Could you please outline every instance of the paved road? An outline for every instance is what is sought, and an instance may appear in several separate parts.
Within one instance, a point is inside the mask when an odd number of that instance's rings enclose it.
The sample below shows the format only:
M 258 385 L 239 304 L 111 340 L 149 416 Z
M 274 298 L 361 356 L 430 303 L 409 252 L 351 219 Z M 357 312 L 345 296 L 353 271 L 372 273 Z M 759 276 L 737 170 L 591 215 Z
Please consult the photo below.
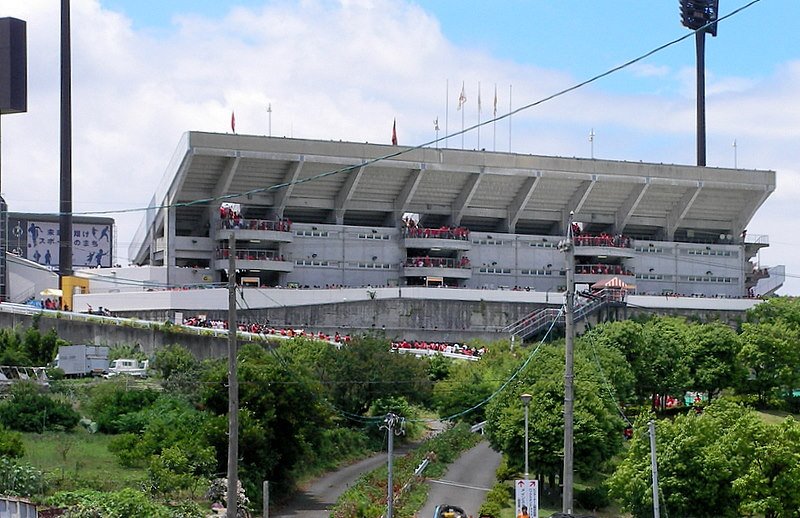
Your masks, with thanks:
M 432 518 L 434 509 L 436 505 L 447 503 L 462 507 L 468 515 L 476 517 L 488 491 L 495 484 L 495 472 L 500 462 L 501 455 L 490 448 L 487 442 L 483 441 L 478 445 L 465 453 L 451 465 L 442 479 L 428 481 L 431 487 L 427 502 L 418 514 L 419 518 Z
M 270 518 L 329 518 L 331 509 L 335 504 L 340 495 L 350 487 L 361 475 L 387 463 L 387 452 L 382 452 L 356 463 L 326 474 L 312 482 L 306 489 L 297 493 L 289 502 L 277 509 L 270 511 Z M 396 459 L 404 455 L 415 445 L 402 445 L 395 448 L 393 457 Z

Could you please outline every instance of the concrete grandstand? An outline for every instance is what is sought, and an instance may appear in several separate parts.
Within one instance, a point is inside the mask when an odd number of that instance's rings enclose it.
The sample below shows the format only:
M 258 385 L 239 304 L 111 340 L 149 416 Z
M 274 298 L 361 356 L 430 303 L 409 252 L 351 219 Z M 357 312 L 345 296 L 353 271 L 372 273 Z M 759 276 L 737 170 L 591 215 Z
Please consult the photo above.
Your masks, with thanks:
M 428 148 L 409 148 L 371 144 L 190 132 L 184 135 L 128 252 L 135 265 L 163 268 L 164 285 L 178 284 L 188 267 L 210 283 L 227 279 L 229 238 L 235 237 L 237 282 L 252 287 L 380 287 L 429 286 L 557 292 L 565 290 L 564 260 L 556 245 L 565 238 L 570 211 L 575 213 L 576 283 L 593 285 L 617 276 L 640 295 L 677 295 L 734 298 L 772 294 L 782 283 L 782 268 L 766 268 L 756 262 L 758 251 L 769 244 L 766 236 L 746 235 L 747 223 L 775 188 L 775 172 Z

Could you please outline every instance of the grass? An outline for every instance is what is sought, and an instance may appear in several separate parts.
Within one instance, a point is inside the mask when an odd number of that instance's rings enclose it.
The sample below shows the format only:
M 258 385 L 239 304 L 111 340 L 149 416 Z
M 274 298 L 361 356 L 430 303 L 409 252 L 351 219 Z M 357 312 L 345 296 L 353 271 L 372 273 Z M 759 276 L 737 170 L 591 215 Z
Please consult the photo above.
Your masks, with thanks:
M 26 433 L 23 437 L 26 454 L 21 460 L 34 466 L 46 474 L 51 492 L 87 488 L 103 491 L 111 491 L 128 487 L 139 489 L 146 475 L 144 469 L 123 468 L 119 465 L 114 455 L 109 452 L 107 447 L 113 436 L 102 434 L 91 434 L 80 428 L 73 433 L 49 432 L 44 434 Z
M 797 419 L 797 416 L 790 413 L 784 411 L 774 410 L 765 410 L 761 411 L 758 411 L 758 413 L 765 422 L 769 424 L 777 424 L 783 421 L 786 417 L 791 415 Z

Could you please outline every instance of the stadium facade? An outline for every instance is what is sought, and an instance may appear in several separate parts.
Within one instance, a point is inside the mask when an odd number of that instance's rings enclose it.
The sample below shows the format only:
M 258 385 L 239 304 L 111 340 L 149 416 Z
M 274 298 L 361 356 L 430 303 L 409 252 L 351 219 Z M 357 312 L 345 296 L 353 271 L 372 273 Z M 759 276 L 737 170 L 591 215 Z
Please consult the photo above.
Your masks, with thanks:
M 446 149 L 399 147 L 373 144 L 190 132 L 184 134 L 128 252 L 134 265 L 166 266 L 168 282 L 178 278 L 176 268 L 211 268 L 215 282 L 227 278 L 231 238 L 235 241 L 236 268 L 240 284 L 258 286 L 330 287 L 431 286 L 522 289 L 551 292 L 565 289 L 564 257 L 557 247 L 574 221 L 577 283 L 592 285 L 616 277 L 639 293 L 739 297 L 772 293 L 782 284 L 781 269 L 762 267 L 756 260 L 759 250 L 769 244 L 766 236 L 747 235 L 746 225 L 775 188 L 775 172 Z

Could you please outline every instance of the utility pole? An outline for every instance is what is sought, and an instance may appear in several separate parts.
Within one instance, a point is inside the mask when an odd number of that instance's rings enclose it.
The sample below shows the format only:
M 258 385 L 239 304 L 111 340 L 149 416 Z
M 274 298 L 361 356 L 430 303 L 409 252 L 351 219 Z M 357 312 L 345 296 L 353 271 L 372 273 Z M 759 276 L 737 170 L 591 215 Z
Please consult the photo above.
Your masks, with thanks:
M 658 483 L 657 466 L 656 452 L 655 433 L 655 424 L 653 420 L 649 420 L 649 425 L 650 448 L 651 452 L 651 465 L 653 486 L 652 486 L 654 518 L 660 518 Z
M 566 273 L 565 321 L 565 367 L 564 386 L 565 390 L 564 403 L 564 440 L 563 491 L 562 512 L 569 515 L 572 513 L 573 501 L 573 469 L 574 459 L 573 438 L 574 404 L 574 368 L 573 347 L 575 330 L 574 329 L 574 266 L 575 262 L 572 227 L 574 214 L 571 210 L 567 224 L 566 239 L 559 243 L 559 250 L 565 253 Z
M 379 428 L 388 430 L 388 477 L 387 484 L 388 488 L 387 501 L 387 518 L 393 518 L 393 439 L 394 435 L 399 435 L 404 433 L 403 427 L 404 419 L 391 412 L 386 415 L 383 425 Z
M 226 514 L 227 518 L 236 518 L 238 506 L 238 385 L 237 362 L 237 331 L 236 292 L 236 234 L 232 230 L 229 239 L 229 256 L 228 279 L 229 300 L 228 315 L 228 349 L 229 421 L 228 459 L 227 470 L 227 489 Z

